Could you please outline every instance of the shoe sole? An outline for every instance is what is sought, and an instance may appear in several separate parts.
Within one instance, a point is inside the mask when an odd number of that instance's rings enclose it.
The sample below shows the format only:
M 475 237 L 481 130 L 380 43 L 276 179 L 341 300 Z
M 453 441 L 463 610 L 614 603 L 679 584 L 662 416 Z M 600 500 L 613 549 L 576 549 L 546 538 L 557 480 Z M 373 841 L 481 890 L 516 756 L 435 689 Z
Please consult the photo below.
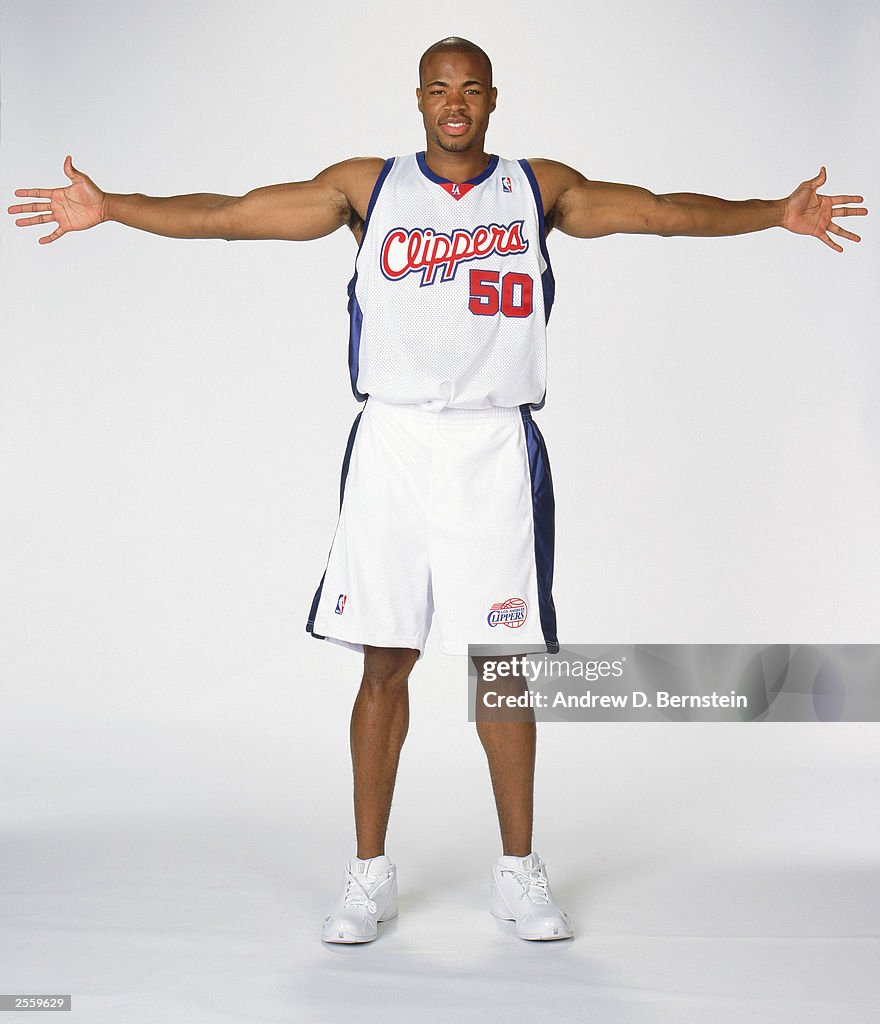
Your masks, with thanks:
M 341 937 L 337 931 L 337 935 L 331 938 L 327 937 L 322 934 L 322 941 L 332 944 L 364 944 L 375 941 L 378 935 L 364 938 L 360 937 L 356 937 L 351 933 L 347 933 L 343 930 Z M 397 911 L 386 917 L 377 919 L 377 924 L 392 920 L 398 916 L 398 912 Z
M 330 944 L 367 944 L 376 940 L 377 936 L 366 938 L 354 937 L 343 932 L 331 938 L 322 935 L 322 942 Z
M 554 934 L 550 935 L 540 934 L 526 934 L 516 930 L 517 937 L 530 941 L 552 941 L 573 938 L 573 931 L 569 929 L 563 934 Z M 505 916 L 490 909 L 490 912 L 496 919 L 508 922 L 515 922 L 515 917 L 511 916 Z

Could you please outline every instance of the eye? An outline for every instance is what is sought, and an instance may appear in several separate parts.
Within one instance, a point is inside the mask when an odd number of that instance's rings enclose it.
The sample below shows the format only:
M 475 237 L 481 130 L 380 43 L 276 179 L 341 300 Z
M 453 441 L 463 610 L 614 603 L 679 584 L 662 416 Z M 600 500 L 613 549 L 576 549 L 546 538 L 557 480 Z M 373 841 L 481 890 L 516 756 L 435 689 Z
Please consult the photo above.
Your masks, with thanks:
M 435 90 L 431 90 L 430 94 L 433 95 L 438 95 L 442 94 L 444 90 L 440 89 L 433 89 Z

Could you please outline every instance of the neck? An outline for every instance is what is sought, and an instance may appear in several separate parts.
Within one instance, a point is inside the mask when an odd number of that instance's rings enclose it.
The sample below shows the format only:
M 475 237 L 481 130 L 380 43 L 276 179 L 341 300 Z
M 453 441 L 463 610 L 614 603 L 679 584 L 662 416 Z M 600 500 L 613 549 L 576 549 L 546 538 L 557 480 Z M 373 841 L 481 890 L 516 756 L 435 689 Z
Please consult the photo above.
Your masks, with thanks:
M 427 139 L 425 159 L 429 169 L 439 176 L 458 183 L 467 181 L 480 175 L 487 167 L 490 159 L 481 146 L 477 149 L 471 149 L 461 152 L 447 152 Z

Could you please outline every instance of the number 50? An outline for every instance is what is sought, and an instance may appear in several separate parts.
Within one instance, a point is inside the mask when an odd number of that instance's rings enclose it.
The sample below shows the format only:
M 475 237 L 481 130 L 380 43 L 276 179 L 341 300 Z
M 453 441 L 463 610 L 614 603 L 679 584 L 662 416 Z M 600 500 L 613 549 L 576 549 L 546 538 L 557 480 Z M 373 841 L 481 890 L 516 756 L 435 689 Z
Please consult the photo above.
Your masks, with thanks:
M 468 307 L 471 312 L 477 315 L 495 316 L 499 311 L 507 317 L 528 317 L 533 312 L 533 282 L 530 276 L 515 272 L 508 272 L 501 279 L 498 271 L 471 269 L 470 274 L 470 298 Z

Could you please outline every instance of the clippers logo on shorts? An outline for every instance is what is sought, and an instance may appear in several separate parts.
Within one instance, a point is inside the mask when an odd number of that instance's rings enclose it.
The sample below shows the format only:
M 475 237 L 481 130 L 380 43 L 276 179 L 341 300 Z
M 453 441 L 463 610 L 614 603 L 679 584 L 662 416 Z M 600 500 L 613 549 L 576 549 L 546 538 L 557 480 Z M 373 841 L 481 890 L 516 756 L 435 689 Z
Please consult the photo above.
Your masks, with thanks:
M 347 599 L 347 595 L 341 593 L 338 598 L 335 610 L 335 614 L 341 615 L 343 614 L 345 606 Z
M 524 220 L 519 220 L 507 225 L 494 224 L 481 225 L 471 230 L 457 229 L 448 234 L 428 228 L 405 229 L 401 227 L 392 229 L 386 236 L 380 250 L 380 264 L 383 275 L 389 280 L 397 281 L 412 273 L 422 273 L 421 287 L 434 284 L 439 269 L 441 282 L 452 281 L 460 264 L 494 255 L 504 256 L 525 253 L 529 247 L 528 240 L 524 238 Z
M 519 628 L 525 623 L 528 613 L 528 608 L 524 599 L 513 597 L 501 602 L 492 605 L 487 620 L 489 626 L 494 628 L 499 625 L 503 625 L 509 628 Z

